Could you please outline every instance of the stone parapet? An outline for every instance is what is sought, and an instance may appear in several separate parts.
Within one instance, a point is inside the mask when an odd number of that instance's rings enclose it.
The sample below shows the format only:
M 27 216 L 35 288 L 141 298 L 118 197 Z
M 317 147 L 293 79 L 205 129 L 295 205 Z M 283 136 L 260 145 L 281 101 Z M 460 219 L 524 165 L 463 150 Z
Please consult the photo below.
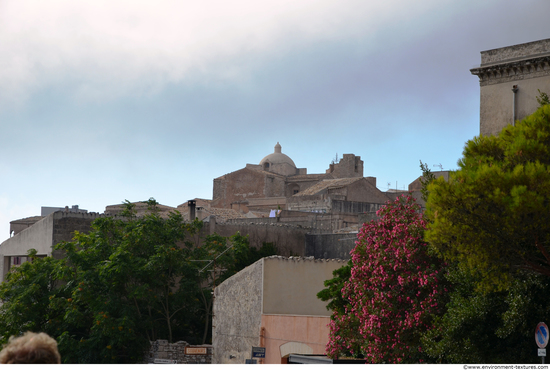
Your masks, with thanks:
M 537 41 L 494 49 L 481 52 L 481 65 L 470 70 L 471 73 L 479 77 L 480 86 L 502 83 L 546 76 L 550 75 L 550 39 L 546 39 Z
M 550 75 L 550 55 L 538 57 L 516 61 L 504 62 L 500 64 L 494 64 L 487 66 L 481 66 L 470 70 L 471 73 L 479 77 L 480 86 L 484 86 L 489 85 L 526 79 L 542 77 Z
M 146 352 L 143 363 L 150 364 L 158 363 L 197 364 L 212 364 L 213 349 L 213 345 L 191 345 L 184 341 L 179 341 L 175 343 L 169 343 L 168 340 L 158 340 L 156 341 L 150 341 L 151 345 L 148 351 Z
M 525 59 L 527 55 L 533 57 L 548 54 L 550 51 L 550 38 L 536 41 L 520 44 L 505 47 L 493 49 L 481 52 L 481 66 L 492 64 Z

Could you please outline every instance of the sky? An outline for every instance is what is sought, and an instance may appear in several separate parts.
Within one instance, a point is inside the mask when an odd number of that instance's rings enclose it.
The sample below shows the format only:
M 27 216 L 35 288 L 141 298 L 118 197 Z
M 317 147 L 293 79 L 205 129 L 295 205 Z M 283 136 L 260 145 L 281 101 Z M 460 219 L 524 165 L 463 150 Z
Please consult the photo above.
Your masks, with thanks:
M 174 207 L 196 197 L 212 199 L 213 179 L 251 164 L 257 164 L 280 143 L 284 152 L 309 173 L 324 173 L 333 159 L 352 152 L 364 161 L 364 176 L 376 176 L 379 190 L 404 189 L 421 174 L 419 160 L 436 170 L 455 170 L 466 141 L 479 134 L 479 79 L 468 71 L 480 64 L 480 51 L 550 38 L 550 0 L 541 0 L 469 0 L 261 0 L 148 1 L 0 0 L 0 242 L 9 237 L 9 221 L 40 214 L 40 206 L 59 207 L 76 205 L 91 212 L 103 212 L 107 205 L 155 198 L 159 203 Z

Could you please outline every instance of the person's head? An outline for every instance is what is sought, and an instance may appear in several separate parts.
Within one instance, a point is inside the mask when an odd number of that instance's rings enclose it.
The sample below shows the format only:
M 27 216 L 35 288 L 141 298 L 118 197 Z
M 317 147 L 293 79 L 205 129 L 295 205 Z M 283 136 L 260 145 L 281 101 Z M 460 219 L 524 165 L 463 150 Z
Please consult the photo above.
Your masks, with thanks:
M 5 364 L 61 364 L 61 358 L 57 348 L 57 342 L 45 333 L 36 333 L 28 332 L 19 338 L 11 337 L 0 353 L 0 363 Z

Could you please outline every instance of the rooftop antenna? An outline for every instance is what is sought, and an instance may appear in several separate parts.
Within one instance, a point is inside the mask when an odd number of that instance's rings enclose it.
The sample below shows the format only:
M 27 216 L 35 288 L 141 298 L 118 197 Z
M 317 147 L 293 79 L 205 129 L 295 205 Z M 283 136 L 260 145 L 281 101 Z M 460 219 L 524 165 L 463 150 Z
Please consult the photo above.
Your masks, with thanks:
M 389 190 L 391 186 L 391 182 L 388 182 L 387 185 L 388 190 Z
M 437 167 L 440 168 L 440 171 L 443 171 L 443 167 L 441 163 L 433 165 L 433 167 Z

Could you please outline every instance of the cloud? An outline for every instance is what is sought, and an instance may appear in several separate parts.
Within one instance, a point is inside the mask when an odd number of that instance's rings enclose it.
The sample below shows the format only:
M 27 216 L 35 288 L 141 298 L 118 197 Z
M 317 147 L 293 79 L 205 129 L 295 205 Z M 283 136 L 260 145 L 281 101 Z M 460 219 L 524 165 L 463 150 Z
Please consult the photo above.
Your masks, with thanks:
M 2 100 L 23 101 L 39 90 L 61 83 L 68 87 L 77 99 L 107 100 L 126 95 L 154 94 L 170 83 L 199 80 L 203 83 L 235 80 L 246 81 L 259 58 L 277 58 L 308 44 L 354 39 L 358 48 L 374 47 L 377 39 L 384 38 L 381 29 L 390 25 L 411 22 L 415 15 L 429 14 L 430 10 L 452 1 L 418 1 L 413 4 L 402 0 L 376 1 L 345 0 L 340 2 L 307 0 L 295 1 L 271 0 L 259 1 L 157 1 L 153 4 L 148 1 L 83 1 L 51 0 L 47 2 L 27 0 L 2 1 L 0 8 L 0 83 L 3 87 Z M 418 26 L 409 32 L 422 32 Z

